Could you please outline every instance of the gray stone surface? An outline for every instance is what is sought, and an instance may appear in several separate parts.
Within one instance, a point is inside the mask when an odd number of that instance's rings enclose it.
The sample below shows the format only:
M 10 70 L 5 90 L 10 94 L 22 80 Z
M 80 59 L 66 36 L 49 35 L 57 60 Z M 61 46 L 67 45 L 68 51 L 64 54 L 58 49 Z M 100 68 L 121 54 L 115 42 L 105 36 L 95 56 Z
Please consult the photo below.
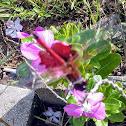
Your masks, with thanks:
M 36 90 L 36 93 L 40 99 L 41 100 L 45 102 L 56 104 L 63 105 L 67 104 L 65 103 L 60 99 L 55 96 L 49 89 L 45 88 L 41 88 L 41 89 Z M 54 89 L 54 90 L 56 93 L 57 94 L 60 96 L 61 96 L 61 91 L 63 90 L 58 89 Z
M 26 126 L 27 124 L 27 123 L 29 116 L 34 96 L 34 91 L 28 90 L 30 89 L 25 89 L 16 87 L 8 86 L 7 89 L 5 85 L 0 85 L 0 118 L 1 118 L 11 126 Z M 6 126 L 4 125 L 3 125 L 0 121 L 0 126 Z
M 125 87 L 126 85 L 126 76 L 109 76 L 108 79 L 114 82 L 114 83 L 119 82 L 123 84 Z

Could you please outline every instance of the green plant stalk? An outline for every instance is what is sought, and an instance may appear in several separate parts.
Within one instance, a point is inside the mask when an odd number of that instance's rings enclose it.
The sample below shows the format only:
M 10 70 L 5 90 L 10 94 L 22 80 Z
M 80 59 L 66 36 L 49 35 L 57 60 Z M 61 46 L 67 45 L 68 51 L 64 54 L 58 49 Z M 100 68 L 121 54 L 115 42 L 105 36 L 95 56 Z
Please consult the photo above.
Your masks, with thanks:
M 5 7 L 9 9 L 15 9 L 15 8 L 5 4 L 0 3 L 0 6 Z
M 90 5 L 85 1 L 87 0 L 83 0 L 83 1 L 87 6 L 88 7 L 91 14 L 91 17 L 94 24 L 96 24 L 96 21 L 94 17 L 91 9 L 90 10 Z
M 6 126 L 11 126 L 9 124 L 5 122 L 2 118 L 0 118 L 0 122 Z
M 56 126 L 60 126 L 56 124 L 44 119 L 37 116 L 33 116 L 36 118 L 49 123 Z
M 97 1 L 97 11 L 95 19 L 96 23 L 98 19 L 98 17 L 100 17 L 99 4 Z
M 41 7 L 42 6 L 40 0 L 37 0 L 39 6 Z
M 13 7 L 16 8 L 15 4 L 14 4 L 13 0 L 9 0 Z
M 1 64 L 9 58 L 15 51 L 13 51 L 1 61 L 0 62 L 0 67 L 1 65 Z
M 115 42 L 114 45 L 119 44 L 125 42 L 125 40 L 122 40 Z
M 36 3 L 31 0 L 27 0 L 30 2 L 35 6 L 38 8 L 40 8 Z

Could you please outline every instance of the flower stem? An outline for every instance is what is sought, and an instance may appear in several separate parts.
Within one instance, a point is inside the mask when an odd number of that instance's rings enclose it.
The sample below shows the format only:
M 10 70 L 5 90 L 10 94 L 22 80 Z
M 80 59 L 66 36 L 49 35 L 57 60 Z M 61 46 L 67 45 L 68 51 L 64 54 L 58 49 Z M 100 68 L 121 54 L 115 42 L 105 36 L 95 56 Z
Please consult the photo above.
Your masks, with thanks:
M 38 119 L 49 123 L 56 126 L 60 126 L 56 124 L 44 119 L 37 116 L 33 116 Z

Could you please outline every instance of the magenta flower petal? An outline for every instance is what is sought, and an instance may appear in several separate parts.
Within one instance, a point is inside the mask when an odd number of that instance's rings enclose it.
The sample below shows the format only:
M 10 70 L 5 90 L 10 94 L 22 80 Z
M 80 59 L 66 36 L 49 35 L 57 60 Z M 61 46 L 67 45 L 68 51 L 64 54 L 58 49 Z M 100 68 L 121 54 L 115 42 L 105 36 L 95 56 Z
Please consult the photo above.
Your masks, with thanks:
M 22 55 L 26 57 L 27 59 L 32 60 L 36 60 L 39 56 L 39 52 L 42 51 L 42 47 L 41 49 L 37 44 L 29 43 L 25 43 L 21 44 L 21 46 L 20 48 Z
M 65 96 L 66 96 L 68 92 L 68 87 L 65 91 Z
M 41 63 L 41 59 L 39 58 L 37 59 L 32 61 L 32 62 L 31 66 L 41 75 L 45 73 L 46 71 L 46 66 L 41 64 L 39 63 Z M 33 71 L 32 69 L 31 71 Z
M 100 103 L 99 103 L 95 106 L 91 106 L 93 107 L 90 106 L 91 108 L 90 109 L 86 109 L 86 107 L 84 112 L 83 110 L 82 116 L 86 116 L 91 118 L 94 117 L 95 112 L 99 109 L 100 105 Z M 89 106 L 91 104 L 87 105 Z
M 17 38 L 21 39 L 25 38 L 29 36 L 29 34 L 22 32 L 17 32 Z
M 92 105 L 92 106 L 97 104 L 98 102 L 102 101 L 104 96 L 103 93 L 99 92 L 91 94 L 88 95 L 88 103 Z
M 34 33 L 38 35 L 43 41 L 44 42 L 45 42 L 48 47 L 51 47 L 54 41 L 54 36 L 51 30 L 46 30 L 42 31 L 34 31 Z M 39 44 L 40 44 L 40 43 L 39 42 Z
M 73 104 L 69 104 L 71 105 L 67 105 L 64 107 L 64 111 L 66 111 L 66 112 L 69 116 L 73 116 L 77 118 L 79 118 L 81 115 L 83 111 L 82 106 L 80 106 Z
M 39 26 L 34 30 L 37 31 L 44 31 L 44 29 L 40 26 Z
M 105 119 L 106 115 L 105 110 L 105 104 L 102 102 L 100 102 L 100 105 L 98 110 L 94 113 L 94 117 L 99 120 L 101 120 Z M 92 111 L 93 111 L 93 110 L 92 109 Z
M 83 98 L 88 94 L 83 91 L 78 90 L 74 89 L 75 90 L 71 91 L 71 94 L 76 96 L 75 97 L 78 103 L 81 104 L 83 103 L 80 102 L 82 99 Z
M 105 104 L 102 102 L 98 103 L 96 106 L 92 106 L 92 107 L 91 111 L 87 113 L 85 112 L 82 113 L 82 116 L 86 116 L 92 118 L 93 117 L 99 120 L 104 120 L 106 116 L 105 111 Z

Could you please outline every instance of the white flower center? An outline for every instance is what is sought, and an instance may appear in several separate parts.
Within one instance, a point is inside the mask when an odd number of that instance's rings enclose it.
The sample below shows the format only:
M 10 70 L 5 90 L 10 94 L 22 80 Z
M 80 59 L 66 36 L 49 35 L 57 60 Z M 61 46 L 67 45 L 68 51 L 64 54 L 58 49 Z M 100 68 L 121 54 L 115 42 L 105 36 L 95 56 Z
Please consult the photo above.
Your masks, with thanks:
M 88 104 L 87 100 L 83 105 L 83 111 L 86 113 L 90 113 L 90 112 L 92 108 L 90 104 Z

